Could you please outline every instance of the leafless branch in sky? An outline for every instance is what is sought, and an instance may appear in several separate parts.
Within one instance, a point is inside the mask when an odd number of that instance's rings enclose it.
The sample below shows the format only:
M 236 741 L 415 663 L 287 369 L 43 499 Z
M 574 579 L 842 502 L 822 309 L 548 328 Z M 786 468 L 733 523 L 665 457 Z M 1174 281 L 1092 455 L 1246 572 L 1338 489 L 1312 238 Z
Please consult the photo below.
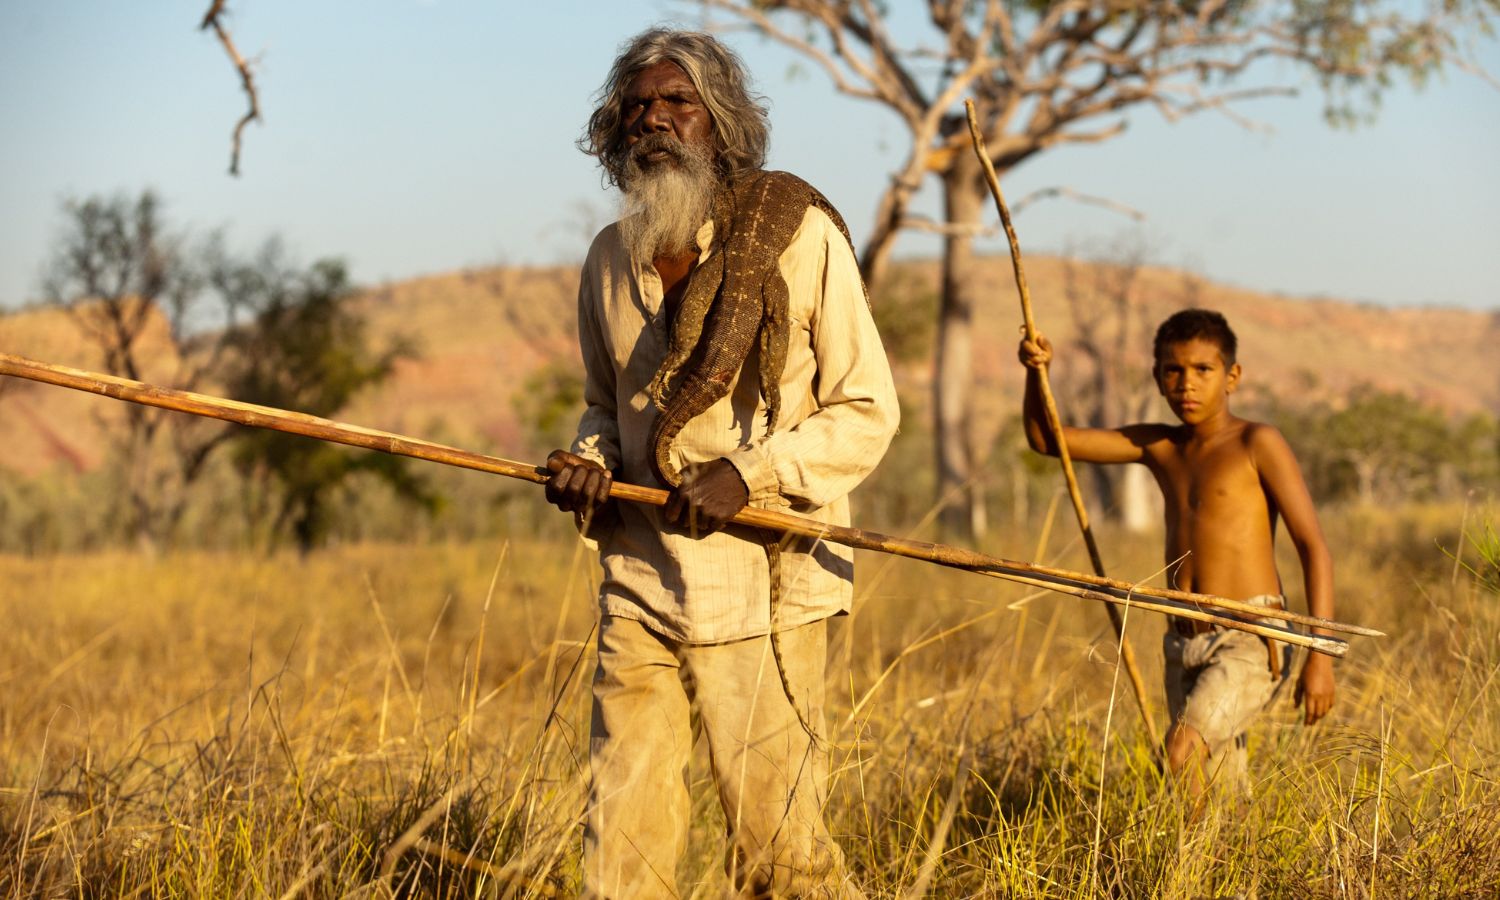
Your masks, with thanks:
M 240 76 L 242 86 L 248 98 L 248 110 L 238 121 L 232 133 L 232 146 L 229 173 L 238 177 L 243 129 L 247 124 L 260 118 L 258 96 L 249 63 L 238 51 L 228 30 L 222 20 L 226 11 L 227 0 L 213 0 L 199 26 L 201 30 L 212 29 L 222 44 Z

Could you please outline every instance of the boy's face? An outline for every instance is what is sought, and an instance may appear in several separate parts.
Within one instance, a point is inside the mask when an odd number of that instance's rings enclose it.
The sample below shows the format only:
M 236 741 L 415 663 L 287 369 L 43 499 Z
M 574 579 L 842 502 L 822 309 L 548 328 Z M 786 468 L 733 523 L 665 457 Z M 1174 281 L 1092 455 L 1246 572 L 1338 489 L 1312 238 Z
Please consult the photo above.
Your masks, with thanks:
M 1192 425 L 1207 421 L 1227 409 L 1227 396 L 1237 388 L 1241 367 L 1237 364 L 1226 368 L 1220 347 L 1214 342 L 1195 338 L 1185 341 L 1166 345 L 1157 359 L 1154 374 L 1159 389 L 1175 415 L 1185 424 Z

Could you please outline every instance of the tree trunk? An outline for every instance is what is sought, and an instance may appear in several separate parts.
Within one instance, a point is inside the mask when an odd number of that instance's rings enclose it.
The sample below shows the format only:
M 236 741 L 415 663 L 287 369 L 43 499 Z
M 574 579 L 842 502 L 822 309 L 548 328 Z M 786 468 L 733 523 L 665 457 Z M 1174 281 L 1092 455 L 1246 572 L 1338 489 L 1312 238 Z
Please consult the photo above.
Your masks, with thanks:
M 1357 486 L 1359 500 L 1362 505 L 1369 506 L 1374 505 L 1376 501 L 1375 483 L 1378 466 L 1369 458 L 1362 457 L 1352 460 L 1357 479 Z
M 941 507 L 939 522 L 946 537 L 970 543 L 985 531 L 984 513 L 974 481 L 973 450 L 970 431 L 973 360 L 972 320 L 978 288 L 971 227 L 981 221 L 986 190 L 979 178 L 979 163 L 969 155 L 962 155 L 942 174 L 946 223 L 957 228 L 945 237 L 944 248 L 942 297 L 938 329 L 934 391 L 937 480 L 937 499 Z
M 1093 405 L 1087 423 L 1094 428 L 1112 428 L 1121 424 L 1118 385 L 1112 376 L 1110 354 L 1102 346 L 1093 356 L 1095 365 Z M 1120 473 L 1115 467 L 1090 466 L 1092 477 L 1090 481 L 1094 488 L 1094 501 L 1092 506 L 1101 521 L 1115 519 L 1117 515 Z
M 1164 502 L 1150 470 L 1145 465 L 1129 465 L 1123 467 L 1119 498 L 1120 504 L 1120 521 L 1127 530 L 1133 533 L 1142 533 L 1150 530 L 1155 523 L 1162 521 L 1163 506 Z M 1147 386 L 1137 391 L 1126 407 L 1127 417 L 1121 421 L 1138 422 L 1145 421 L 1150 411 L 1152 396 Z
M 1155 522 L 1159 521 L 1160 511 L 1159 495 L 1150 472 L 1144 465 L 1131 465 L 1123 468 L 1119 497 L 1119 515 L 1122 525 L 1131 533 L 1142 533 L 1150 530 Z
M 909 165 L 906 172 L 892 182 L 882 194 L 877 209 L 873 230 L 862 251 L 859 261 L 862 276 L 869 291 L 873 293 L 877 284 L 883 279 L 888 269 L 890 258 L 904 221 L 912 196 L 921 183 L 921 171 L 912 172 L 914 166 Z
M 1028 470 L 1022 461 L 1022 454 L 1015 452 L 1007 453 L 1008 462 L 1006 468 L 1010 478 L 1011 488 L 1011 525 L 1017 529 L 1025 529 L 1029 523 L 1031 513 Z
M 1086 477 L 1080 474 L 1082 485 L 1087 491 L 1085 498 L 1086 507 L 1091 511 L 1091 517 L 1097 521 L 1117 521 L 1117 499 L 1119 492 L 1118 483 L 1121 472 L 1114 466 L 1091 465 L 1086 467 L 1088 473 Z

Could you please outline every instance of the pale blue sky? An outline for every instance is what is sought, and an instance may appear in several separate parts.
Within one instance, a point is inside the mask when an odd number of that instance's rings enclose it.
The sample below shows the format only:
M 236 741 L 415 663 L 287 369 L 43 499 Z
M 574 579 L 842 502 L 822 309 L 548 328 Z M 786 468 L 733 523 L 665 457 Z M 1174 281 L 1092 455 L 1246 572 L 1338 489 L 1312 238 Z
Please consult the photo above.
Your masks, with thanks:
M 601 223 L 614 205 L 590 160 L 573 148 L 590 102 L 620 41 L 651 23 L 700 23 L 695 7 L 679 2 L 405 0 L 233 0 L 232 30 L 242 52 L 256 59 L 264 121 L 246 129 L 241 178 L 226 175 L 231 127 L 245 107 L 236 77 L 217 41 L 195 29 L 207 0 L 0 0 L 0 308 L 37 298 L 41 268 L 61 227 L 60 203 L 65 197 L 156 188 L 172 221 L 196 234 L 221 225 L 241 248 L 279 232 L 301 260 L 340 255 L 364 284 L 475 265 L 565 262 L 582 257 L 587 222 Z M 1189 266 L 1211 278 L 1262 290 L 1379 302 L 1500 308 L 1500 242 L 1494 222 L 1500 207 L 1500 90 L 1452 72 L 1420 93 L 1403 88 L 1388 96 L 1378 123 L 1350 132 L 1325 128 L 1315 84 L 1295 100 L 1267 99 L 1243 108 L 1275 127 L 1272 134 L 1249 133 L 1218 116 L 1169 124 L 1145 110 L 1133 115 L 1128 135 L 1105 144 L 1053 152 L 1017 170 L 1004 186 L 1012 202 L 1040 187 L 1061 186 L 1128 204 L 1149 216 L 1139 230 L 1160 263 Z M 891 113 L 834 94 L 822 74 L 760 38 L 731 34 L 773 107 L 772 166 L 794 170 L 821 187 L 844 212 L 859 241 L 868 232 L 879 187 L 903 154 L 906 133 Z M 1134 227 L 1117 213 L 1055 199 L 1029 208 L 1016 220 L 1024 249 L 1037 252 L 1108 242 Z M 903 256 L 935 253 L 934 239 L 908 236 L 899 246 Z M 1483 50 L 1489 70 L 1500 73 L 1500 54 L 1492 41 Z M 982 248 L 1003 253 L 1003 240 L 989 239 Z

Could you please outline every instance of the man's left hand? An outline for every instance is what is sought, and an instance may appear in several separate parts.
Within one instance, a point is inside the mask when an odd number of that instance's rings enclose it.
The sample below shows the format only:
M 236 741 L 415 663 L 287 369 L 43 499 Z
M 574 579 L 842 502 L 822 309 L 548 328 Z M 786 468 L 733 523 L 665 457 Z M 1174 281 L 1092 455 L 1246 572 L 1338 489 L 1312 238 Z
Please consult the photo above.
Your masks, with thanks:
M 1303 667 L 1293 701 L 1304 706 L 1304 724 L 1311 725 L 1327 714 L 1333 705 L 1335 689 L 1332 660 L 1328 656 L 1317 653 L 1309 653 L 1308 658 Z
M 748 489 L 736 468 L 726 459 L 720 458 L 709 462 L 690 465 L 683 470 L 681 484 L 671 492 L 664 509 L 664 517 L 668 523 L 677 525 L 696 537 L 718 532 L 748 504 Z

